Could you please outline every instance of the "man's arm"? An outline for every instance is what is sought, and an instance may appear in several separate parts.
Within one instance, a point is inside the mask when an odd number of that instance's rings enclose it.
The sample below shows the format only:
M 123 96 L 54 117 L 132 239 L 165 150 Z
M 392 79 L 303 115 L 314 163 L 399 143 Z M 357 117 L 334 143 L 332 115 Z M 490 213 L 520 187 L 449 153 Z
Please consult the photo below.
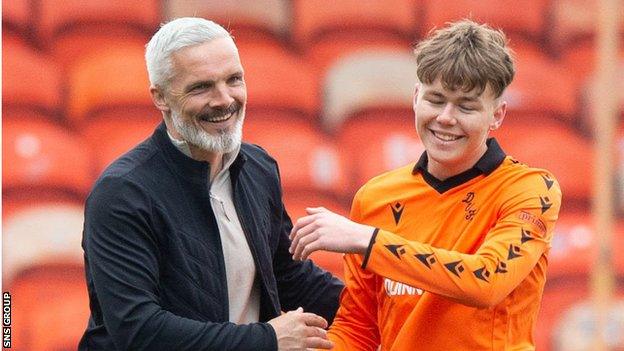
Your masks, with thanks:
M 561 200 L 561 193 L 556 182 L 547 193 L 549 206 L 544 206 L 544 192 L 528 184 L 523 192 L 509 197 L 495 225 L 487 234 L 484 241 L 473 255 L 433 247 L 427 244 L 408 240 L 393 233 L 352 222 L 345 222 L 344 218 L 323 209 L 311 209 L 312 215 L 299 220 L 292 233 L 294 240 L 291 250 L 296 258 L 305 256 L 316 249 L 327 249 L 331 251 L 360 253 L 364 255 L 363 268 L 376 274 L 420 288 L 455 300 L 466 305 L 478 307 L 490 307 L 500 302 L 528 275 L 544 252 L 548 249 Z M 370 244 L 363 248 L 361 237 L 370 238 Z

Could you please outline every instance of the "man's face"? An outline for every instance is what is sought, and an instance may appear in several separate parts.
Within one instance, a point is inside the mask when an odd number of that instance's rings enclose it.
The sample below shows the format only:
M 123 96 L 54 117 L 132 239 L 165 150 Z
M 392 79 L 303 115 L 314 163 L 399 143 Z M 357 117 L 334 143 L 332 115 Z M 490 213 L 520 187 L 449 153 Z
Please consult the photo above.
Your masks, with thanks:
M 229 38 L 219 38 L 206 43 L 181 49 L 172 55 L 173 71 L 174 76 L 165 95 L 169 108 L 173 127 L 170 131 L 174 137 L 185 140 L 194 146 L 206 151 L 216 153 L 225 153 L 234 150 L 241 142 L 246 100 L 246 88 L 243 75 L 243 70 L 235 43 Z
M 427 170 L 433 175 L 442 179 L 458 174 L 472 167 L 487 150 L 486 141 L 490 131 L 498 128 L 502 122 L 506 111 L 506 103 L 498 101 L 488 85 L 480 96 L 476 91 L 464 92 L 460 90 L 448 90 L 443 87 L 442 82 L 438 79 L 431 84 L 420 83 L 417 87 L 414 100 L 414 109 L 416 116 L 416 129 L 427 152 L 429 161 Z

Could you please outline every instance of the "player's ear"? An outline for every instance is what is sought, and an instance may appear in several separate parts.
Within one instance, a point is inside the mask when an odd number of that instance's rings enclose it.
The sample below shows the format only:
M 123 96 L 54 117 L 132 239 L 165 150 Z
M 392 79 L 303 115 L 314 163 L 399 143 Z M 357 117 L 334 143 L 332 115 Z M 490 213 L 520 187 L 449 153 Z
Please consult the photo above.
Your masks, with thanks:
M 495 130 L 497 129 L 501 126 L 506 114 L 507 105 L 507 101 L 502 101 L 498 102 L 493 114 L 493 118 L 489 128 L 491 130 Z

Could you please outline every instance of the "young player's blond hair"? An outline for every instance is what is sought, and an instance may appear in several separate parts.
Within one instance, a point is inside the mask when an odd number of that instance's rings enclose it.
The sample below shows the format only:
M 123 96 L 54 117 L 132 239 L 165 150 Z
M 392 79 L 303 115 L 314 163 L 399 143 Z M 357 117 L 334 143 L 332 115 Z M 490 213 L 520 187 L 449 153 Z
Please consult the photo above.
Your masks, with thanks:
M 453 90 L 460 89 L 467 92 L 476 88 L 480 95 L 488 84 L 497 99 L 513 79 L 515 72 L 510 50 L 507 46 L 507 40 L 505 34 L 499 30 L 495 30 L 484 24 L 479 24 L 467 19 L 452 23 L 446 27 L 432 32 L 429 37 L 417 44 L 414 51 L 416 56 L 417 66 L 417 77 L 422 83 L 430 84 L 439 78 L 446 89 Z

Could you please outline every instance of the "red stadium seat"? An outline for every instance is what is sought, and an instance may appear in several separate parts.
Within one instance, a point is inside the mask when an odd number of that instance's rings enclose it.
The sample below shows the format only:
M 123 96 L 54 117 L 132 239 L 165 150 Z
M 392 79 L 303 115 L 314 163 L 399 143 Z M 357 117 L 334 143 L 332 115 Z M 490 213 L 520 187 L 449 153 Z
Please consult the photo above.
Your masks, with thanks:
M 325 36 L 306 48 L 306 56 L 316 69 L 320 77 L 328 68 L 343 58 L 361 52 L 394 52 L 408 54 L 412 53 L 411 41 L 399 36 L 389 33 L 381 31 L 373 32 L 363 35 L 358 31 L 344 31 L 340 32 L 335 32 Z
M 536 349 L 546 351 L 591 350 L 596 330 L 595 315 L 590 306 L 591 296 L 588 277 L 578 278 L 561 279 L 556 281 L 547 281 L 543 296 L 535 333 Z M 624 300 L 624 285 L 620 283 L 616 287 L 615 298 L 609 307 L 610 314 L 606 317 L 609 322 L 607 330 L 611 341 L 608 350 L 620 350 L 624 347 L 622 315 Z
M 344 0 L 340 1 L 324 0 L 319 1 L 295 0 L 293 4 L 293 37 L 301 45 L 306 46 L 329 33 L 347 30 L 359 30 L 364 37 L 368 31 L 377 31 L 381 30 L 396 34 L 412 40 L 419 31 L 419 19 L 421 11 L 418 0 L 388 0 L 384 1 L 374 0 Z
M 32 265 L 59 261 L 70 262 L 80 266 L 83 260 L 81 245 L 84 207 L 82 201 L 56 195 L 42 191 L 30 191 L 23 194 L 3 197 L 3 253 L 2 257 L 3 271 L 3 279 L 5 283 L 9 281 L 22 270 Z
M 3 113 L 14 110 L 35 110 L 53 116 L 59 112 L 61 101 L 61 70 L 50 57 L 28 45 L 23 39 L 15 35 L 11 35 L 4 32 L 2 43 L 2 59 L 3 65 L 2 74 L 3 86 L 2 101 Z M 36 88 L 32 87 L 36 81 Z
M 486 23 L 496 28 L 501 28 L 510 36 L 518 35 L 537 40 L 542 39 L 546 26 L 549 4 L 549 0 L 535 0 L 526 2 L 521 5 L 512 0 L 458 0 L 450 2 L 430 0 L 423 0 L 426 8 L 424 30 L 428 31 L 434 28 L 441 28 L 447 23 L 467 18 Z
M 68 92 L 67 117 L 71 122 L 79 124 L 90 118 L 96 118 L 98 114 L 111 110 L 122 111 L 128 108 L 139 107 L 152 110 L 154 109 L 149 90 L 150 86 L 144 60 L 144 44 L 130 44 L 105 50 L 83 58 L 70 68 L 68 75 L 69 90 Z
M 43 1 L 39 2 L 40 10 L 40 17 L 38 23 L 38 32 L 44 42 L 54 41 L 69 32 L 78 31 L 91 26 L 96 27 L 103 24 L 108 25 L 134 27 L 136 31 L 149 33 L 155 29 L 160 21 L 160 6 L 159 1 L 153 0 L 142 1 L 108 0 L 95 0 L 86 2 L 81 0 L 65 0 L 61 6 L 53 1 Z
M 520 119 L 527 118 L 531 116 L 539 116 L 560 119 L 572 125 L 577 109 L 578 88 L 572 75 L 559 63 L 547 57 L 536 47 L 518 40 L 515 45 L 511 44 L 516 56 L 515 60 L 516 74 L 511 84 L 504 93 L 504 98 L 508 103 L 508 116 Z
M 266 0 L 262 1 L 250 0 L 165 0 L 163 3 L 165 17 L 170 19 L 188 16 L 198 16 L 207 18 L 223 26 L 228 30 L 232 30 L 232 34 L 236 37 L 241 30 L 246 31 L 263 31 L 274 34 L 279 37 L 283 37 L 287 36 L 290 19 L 289 9 L 290 5 L 288 0 Z
M 330 195 L 324 194 L 312 189 L 304 190 L 306 189 L 293 189 L 284 192 L 284 202 L 287 210 L 294 224 L 298 219 L 307 215 L 305 209 L 309 207 L 324 207 L 343 216 L 348 216 L 348 209 L 342 203 L 338 202 Z M 343 261 L 342 254 L 324 251 L 317 251 L 312 254 L 310 258 L 318 265 L 324 269 L 341 278 L 344 276 L 343 267 Z
M 114 118 L 101 118 L 89 121 L 82 130 L 84 136 L 95 156 L 94 161 L 96 174 L 100 174 L 109 164 L 141 142 L 151 136 L 156 127 L 159 122 L 158 118 Z
M 351 162 L 348 168 L 352 170 L 350 189 L 352 196 L 355 191 L 370 179 L 385 172 L 411 163 L 415 164 L 424 150 L 416 131 L 414 120 L 414 112 L 410 109 L 372 109 L 361 113 L 354 117 L 350 118 L 338 135 L 339 144 L 342 151 Z
M 342 160 L 335 147 L 330 141 L 316 130 L 306 121 L 302 119 L 287 119 L 279 120 L 271 119 L 269 114 L 263 117 L 258 113 L 245 120 L 244 131 L 244 140 L 259 145 L 267 150 L 277 161 L 280 169 L 282 185 L 287 189 L 311 188 L 341 196 L 346 189 L 347 179 Z
M 519 161 L 533 167 L 544 168 L 553 173 L 559 182 L 565 199 L 564 206 L 568 206 L 571 211 L 575 205 L 588 205 L 588 201 L 591 195 L 592 169 L 586 165 L 594 161 L 593 152 L 591 144 L 567 125 L 551 119 L 538 117 L 532 118 L 518 118 L 512 113 L 508 113 L 501 128 L 493 133 L 507 154 L 512 156 Z M 561 152 L 564 147 L 566 152 Z
M 235 39 L 239 50 L 242 63 L 245 70 L 245 77 L 248 93 L 248 107 L 253 110 L 262 109 L 277 110 L 275 109 L 288 110 L 303 114 L 310 120 L 315 118 L 318 108 L 319 102 L 316 79 L 314 72 L 304 58 L 289 50 L 278 42 L 269 38 L 240 36 Z
M 86 194 L 93 181 L 90 157 L 82 139 L 68 130 L 46 120 L 17 120 L 12 119 L 3 121 L 3 191 L 10 191 L 24 189 L 57 189 L 69 192 L 80 196 Z
M 22 351 L 39 350 L 75 350 L 83 333 L 86 328 L 89 316 L 89 304 L 83 269 L 82 265 L 59 263 L 36 266 L 24 271 L 14 279 L 8 288 L 12 296 L 12 350 Z
M 323 79 L 324 110 L 322 117 L 323 126 L 331 131 L 338 130 L 348 116 L 369 108 L 392 107 L 400 107 L 411 108 L 416 77 L 415 59 L 412 55 L 402 51 L 362 51 L 342 58 L 327 70 Z
M 2 24 L 8 28 L 24 34 L 30 33 L 30 28 L 32 20 L 33 6 L 33 2 L 30 0 L 14 0 L 10 1 L 2 1 Z

